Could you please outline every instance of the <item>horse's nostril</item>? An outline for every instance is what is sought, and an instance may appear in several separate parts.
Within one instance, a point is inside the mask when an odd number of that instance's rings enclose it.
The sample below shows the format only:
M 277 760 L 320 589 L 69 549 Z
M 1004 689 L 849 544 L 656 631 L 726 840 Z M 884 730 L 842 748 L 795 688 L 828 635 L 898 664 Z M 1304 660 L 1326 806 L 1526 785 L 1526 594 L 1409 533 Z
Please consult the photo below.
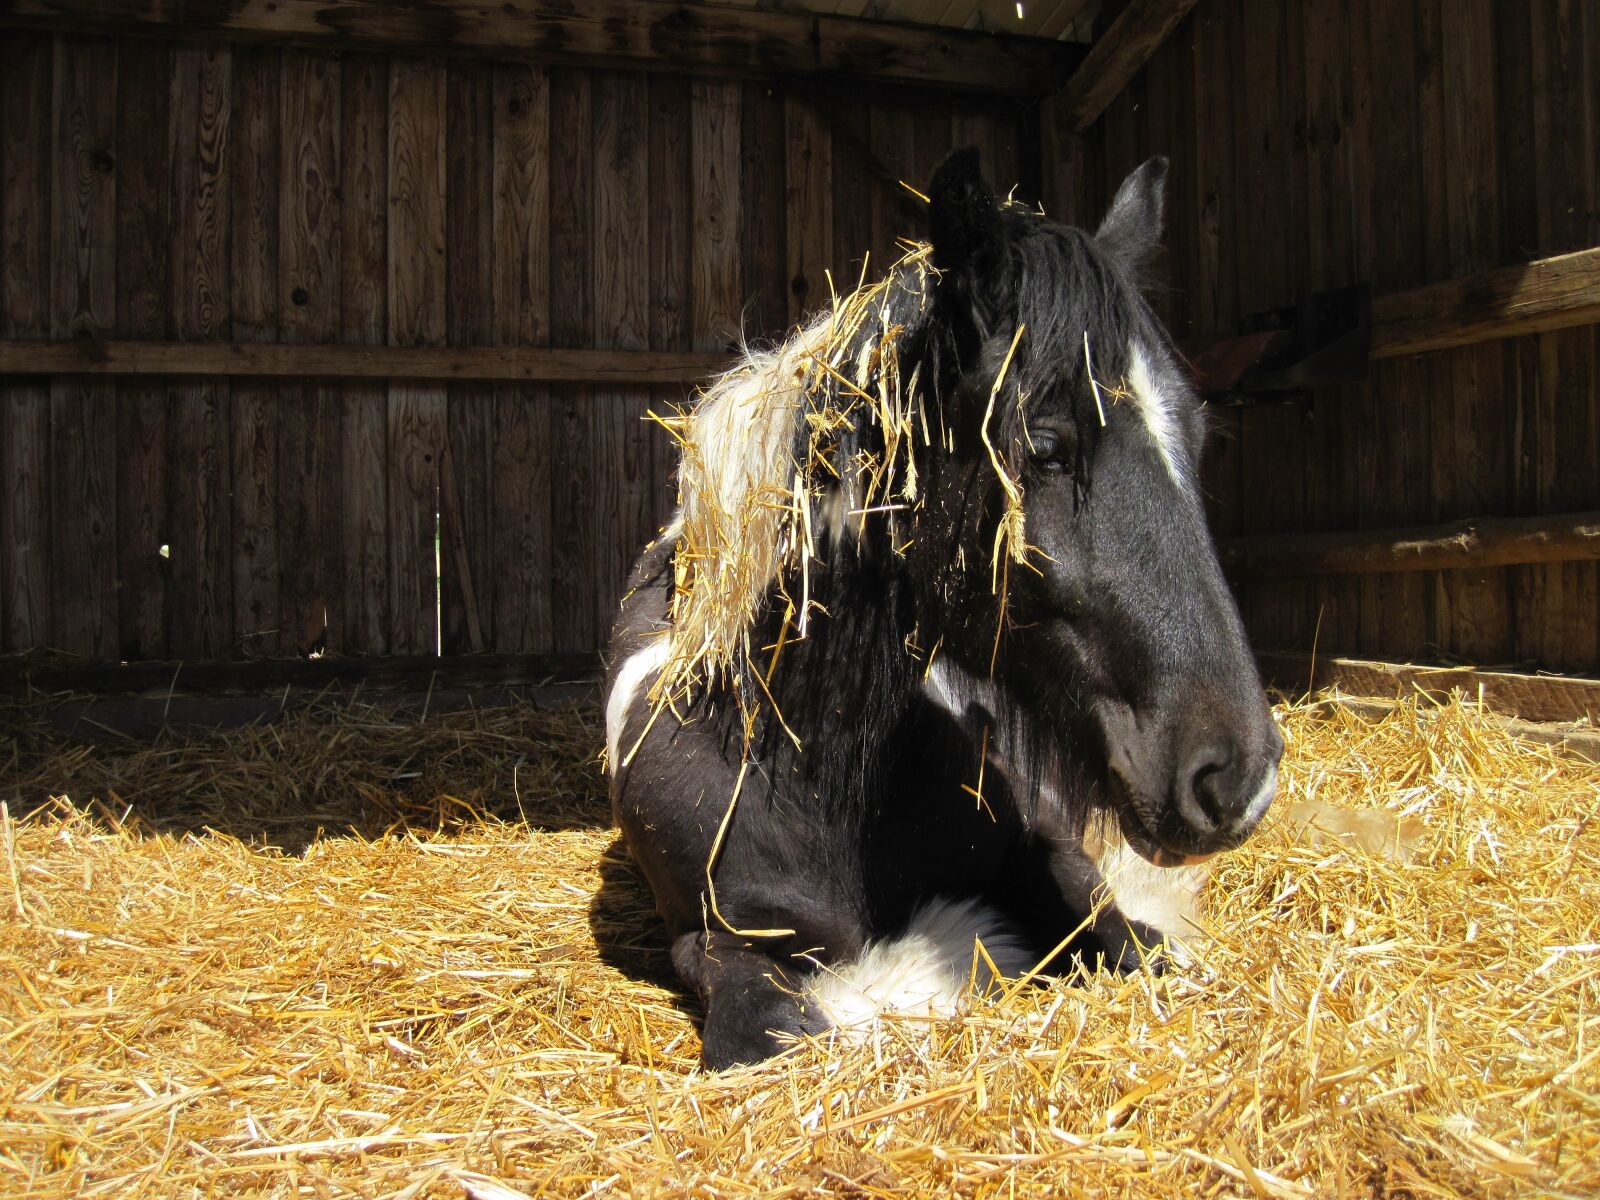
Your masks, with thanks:
M 1210 833 L 1231 824 L 1235 804 L 1231 796 L 1233 751 L 1225 745 L 1212 744 L 1198 747 L 1189 759 L 1184 779 L 1187 786 L 1178 798 L 1181 812 L 1188 824 L 1197 832 Z
M 1226 769 L 1220 764 L 1207 764 L 1195 773 L 1192 782 L 1192 791 L 1198 805 L 1212 826 L 1221 826 L 1227 822 L 1226 806 L 1221 793 L 1221 782 Z

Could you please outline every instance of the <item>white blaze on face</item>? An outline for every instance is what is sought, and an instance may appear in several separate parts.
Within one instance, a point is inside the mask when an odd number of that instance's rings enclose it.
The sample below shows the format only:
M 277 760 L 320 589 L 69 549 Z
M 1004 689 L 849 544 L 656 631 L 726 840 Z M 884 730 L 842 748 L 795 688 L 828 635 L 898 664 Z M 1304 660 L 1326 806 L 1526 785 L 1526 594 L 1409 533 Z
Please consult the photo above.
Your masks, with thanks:
M 1188 474 L 1177 409 L 1181 399 L 1170 387 L 1164 387 L 1158 376 L 1161 361 L 1137 343 L 1130 345 L 1127 381 L 1137 408 L 1172 478 L 1182 487 L 1188 487 Z

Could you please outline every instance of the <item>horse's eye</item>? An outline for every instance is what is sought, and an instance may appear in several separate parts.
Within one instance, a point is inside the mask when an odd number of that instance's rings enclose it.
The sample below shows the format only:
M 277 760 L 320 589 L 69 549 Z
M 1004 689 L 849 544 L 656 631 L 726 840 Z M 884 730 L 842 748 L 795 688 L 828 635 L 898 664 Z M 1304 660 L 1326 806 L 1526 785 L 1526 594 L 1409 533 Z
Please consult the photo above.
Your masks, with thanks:
M 1074 467 L 1075 451 L 1073 440 L 1052 429 L 1033 429 L 1028 431 L 1029 458 L 1037 470 L 1049 473 L 1071 473 Z

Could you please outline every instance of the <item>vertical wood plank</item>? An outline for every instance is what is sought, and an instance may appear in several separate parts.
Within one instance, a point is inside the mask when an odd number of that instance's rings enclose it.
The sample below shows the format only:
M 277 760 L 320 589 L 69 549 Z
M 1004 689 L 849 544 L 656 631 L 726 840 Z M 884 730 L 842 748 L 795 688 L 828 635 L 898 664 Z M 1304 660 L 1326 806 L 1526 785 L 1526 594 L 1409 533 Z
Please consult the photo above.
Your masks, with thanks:
M 773 83 L 749 82 L 742 87 L 741 151 L 742 179 L 740 206 L 742 229 L 743 322 L 745 335 L 756 343 L 781 341 L 787 325 L 787 277 L 784 266 L 786 231 L 785 206 L 785 120 L 783 102 Z
M 283 341 L 321 343 L 337 341 L 340 332 L 341 134 L 341 63 L 326 52 L 285 50 L 282 59 L 281 138 L 276 174 L 279 190 L 279 278 L 280 334 Z M 277 503 L 283 551 L 278 576 L 279 649 L 300 655 L 329 648 L 330 627 L 338 627 L 331 611 L 345 589 L 342 405 L 338 387 L 319 381 L 280 381 L 277 386 Z
M 0 108 L 8 117 L 0 126 L 0 335 L 11 338 L 47 337 L 50 333 L 51 153 L 53 144 L 51 111 L 52 44 L 45 35 L 10 35 L 0 43 Z M 15 652 L 50 644 L 49 388 L 17 382 L 0 385 L 0 580 L 0 650 Z
M 1261 312 L 1294 299 L 1290 248 L 1296 244 L 1292 131 L 1301 98 L 1290 77 L 1289 46 L 1293 43 L 1298 60 L 1298 29 L 1290 36 L 1286 8 L 1271 0 L 1246 0 L 1242 7 L 1242 39 L 1235 56 L 1232 98 L 1237 128 L 1233 185 L 1240 229 L 1250 233 L 1237 239 L 1238 303 L 1242 314 Z M 1240 421 L 1242 496 L 1268 502 L 1247 502 L 1241 511 L 1244 533 L 1279 533 L 1304 527 L 1304 408 L 1298 405 L 1269 405 L 1244 409 Z M 1305 616 L 1308 589 L 1301 580 L 1251 582 L 1241 592 L 1246 623 L 1259 645 L 1278 647 L 1305 644 L 1312 634 Z
M 1197 278 L 1191 300 L 1198 328 L 1219 332 L 1232 331 L 1237 325 L 1236 276 L 1233 254 L 1234 203 L 1236 192 L 1232 185 L 1233 125 L 1231 109 L 1223 98 L 1229 95 L 1229 63 L 1235 47 L 1222 5 L 1197 7 L 1194 14 L 1193 107 L 1196 117 L 1192 219 L 1197 222 L 1196 243 Z M 1236 411 L 1223 410 L 1212 413 L 1212 431 L 1201 473 L 1211 527 L 1217 535 L 1237 534 L 1241 507 L 1239 417 Z
M 395 57 L 390 64 L 388 279 L 389 283 L 389 343 L 395 345 L 442 345 L 447 334 L 445 250 L 445 122 L 446 76 L 442 62 Z M 402 655 L 438 652 L 438 584 L 436 547 L 439 469 L 446 438 L 446 392 L 439 386 L 394 382 L 389 385 L 388 425 L 391 650 Z
M 499 64 L 494 68 L 493 159 L 493 319 L 496 344 L 535 346 L 549 345 L 550 279 L 550 87 L 543 69 Z M 493 441 L 490 470 L 493 493 L 493 647 L 503 652 L 545 652 L 553 647 L 552 602 L 551 464 L 554 455 L 548 387 L 503 383 L 495 386 Z
M 232 114 L 228 160 L 231 260 L 228 276 L 233 338 L 243 342 L 277 342 L 280 308 L 286 298 L 279 293 L 281 70 L 282 51 L 275 47 L 241 47 L 234 53 Z M 278 475 L 279 386 L 274 381 L 235 379 L 230 388 L 231 555 L 233 598 L 233 641 L 238 653 L 248 657 L 274 656 L 280 649 L 279 554 L 291 561 L 314 553 L 314 547 L 295 538 L 300 531 L 280 526 Z M 293 649 L 292 634 L 280 642 Z
M 1306 9 L 1303 29 L 1307 148 L 1305 265 L 1308 288 L 1322 290 L 1352 285 L 1363 278 L 1363 269 L 1356 260 L 1350 209 L 1352 127 L 1354 119 L 1349 47 L 1352 32 L 1349 0 L 1333 0 Z M 1308 434 L 1306 512 L 1308 529 L 1356 529 L 1359 518 L 1356 467 L 1358 385 L 1321 390 L 1314 398 Z M 1350 576 L 1315 580 L 1312 596 L 1316 616 L 1311 635 L 1319 651 L 1355 653 L 1359 646 L 1360 596 L 1358 581 Z
M 1371 188 L 1378 259 L 1374 265 L 1374 285 L 1380 292 L 1422 282 L 1426 272 L 1425 199 L 1420 171 L 1421 137 L 1418 120 L 1422 100 L 1416 7 L 1374 6 L 1372 61 L 1379 65 L 1374 82 L 1376 116 L 1371 167 L 1374 180 L 1395 180 L 1397 188 Z M 1376 442 L 1386 523 L 1401 525 L 1425 521 L 1430 510 L 1428 425 L 1431 399 L 1426 365 L 1419 360 L 1400 360 L 1377 372 L 1384 420 L 1371 431 Z M 1390 655 L 1402 656 L 1426 646 L 1435 623 L 1431 612 L 1433 589 L 1427 577 L 1415 572 L 1378 579 L 1383 628 L 1381 644 Z
M 1443 113 L 1444 211 L 1448 256 L 1443 274 L 1454 278 L 1496 266 L 1499 214 L 1492 10 L 1490 0 L 1470 0 L 1450 7 L 1441 26 L 1441 105 Z M 1441 520 L 1509 511 L 1507 437 L 1499 384 L 1504 372 L 1504 346 L 1493 343 L 1451 351 L 1442 361 L 1442 377 L 1436 376 L 1433 405 L 1434 489 Z M 1507 572 L 1503 570 L 1441 571 L 1435 589 L 1436 638 L 1448 655 L 1491 664 L 1509 659 L 1512 650 Z
M 588 346 L 593 331 L 593 161 L 591 74 L 564 69 L 550 71 L 550 177 L 561 181 L 562 201 L 550 207 L 549 235 L 551 343 L 559 348 Z M 593 545 L 588 542 L 589 512 L 598 483 L 589 472 L 593 457 L 589 450 L 595 436 L 592 390 L 579 384 L 551 388 L 554 458 L 551 481 L 553 556 L 553 643 L 558 652 L 591 650 L 601 643 L 591 587 Z
M 106 39 L 61 39 L 55 43 L 52 126 L 53 130 L 50 331 L 57 338 L 106 336 L 115 322 L 116 46 Z M 114 406 L 115 384 L 86 378 L 59 377 L 50 384 L 50 551 L 53 645 L 60 650 L 93 658 L 111 658 L 118 650 L 118 602 L 116 592 L 116 455 L 114 423 L 105 419 Z
M 493 74 L 488 64 L 458 59 L 448 65 L 446 180 L 448 334 L 451 345 L 486 345 L 492 342 Z M 490 510 L 493 483 L 489 466 L 494 406 L 493 386 L 479 383 L 450 384 L 447 420 L 447 446 L 442 462 L 440 497 L 442 638 L 445 654 L 485 650 L 491 599 L 488 571 L 494 547 Z
M 117 336 L 158 341 L 166 336 L 171 197 L 169 120 L 172 55 L 166 43 L 129 40 L 118 49 L 118 108 L 121 113 L 139 112 L 141 120 L 121 122 L 118 129 L 117 246 Z M 168 540 L 167 498 L 170 456 L 166 388 L 158 381 L 135 379 L 116 383 L 117 494 L 117 568 L 119 583 L 119 658 L 130 661 L 166 657 L 166 559 L 159 550 Z
M 1596 181 L 1595 134 L 1589 124 L 1589 96 L 1600 83 L 1600 69 L 1587 56 L 1586 22 L 1600 19 L 1587 4 L 1570 0 L 1542 0 L 1532 6 L 1534 151 L 1540 253 L 1558 253 L 1590 244 L 1600 207 Z M 1541 511 L 1573 511 L 1600 501 L 1600 409 L 1596 395 L 1594 334 L 1590 329 L 1573 329 L 1537 335 L 1539 380 L 1537 419 L 1536 503 Z M 1600 610 L 1600 580 L 1594 562 L 1533 568 L 1533 610 L 1526 617 L 1539 640 L 1540 665 L 1568 671 L 1591 671 L 1600 661 L 1600 643 L 1593 615 Z
M 691 348 L 690 268 L 694 179 L 692 172 L 688 131 L 690 101 L 688 79 L 657 74 L 650 77 L 649 187 L 650 209 L 650 348 L 681 351 Z M 653 456 L 653 527 L 659 529 L 669 520 L 676 502 L 677 453 L 672 439 L 659 426 L 649 430 Z M 689 403 L 689 389 L 681 385 L 653 387 L 650 400 L 657 415 L 669 416 Z
M 874 177 L 865 152 L 869 136 L 869 113 L 865 107 L 819 98 L 816 102 L 831 131 L 833 246 L 830 261 L 834 291 L 842 295 L 854 290 L 861 278 L 863 262 L 869 251 L 872 238 L 870 191 Z M 816 308 L 831 299 L 825 292 L 812 307 Z M 874 254 L 869 269 L 876 270 L 879 264 Z
M 788 287 L 788 316 L 791 324 L 797 324 L 828 300 L 827 272 L 833 249 L 832 210 L 832 148 L 830 132 L 813 105 L 792 93 L 785 98 L 786 195 L 785 202 Z
M 907 165 L 907 182 L 926 194 L 931 177 L 953 148 L 953 122 L 945 111 L 929 106 L 915 109 L 912 114 L 913 126 L 912 146 Z M 927 205 L 916 197 L 909 197 L 914 202 L 908 206 L 912 219 L 907 228 L 907 235 L 919 239 L 927 238 Z
M 387 340 L 389 319 L 387 268 L 389 144 L 389 87 L 387 58 L 379 55 L 347 55 L 341 63 L 338 275 L 340 336 L 348 344 L 382 344 Z M 358 654 L 388 653 L 391 566 L 389 558 L 387 391 L 385 384 L 346 383 L 342 388 L 340 503 L 345 586 L 328 632 L 330 648 Z
M 899 238 L 921 234 L 921 223 L 915 220 L 911 208 L 915 198 L 900 184 L 912 181 L 915 128 L 912 112 L 906 106 L 876 103 L 869 113 L 869 149 L 877 164 L 888 174 L 860 181 L 867 192 L 871 211 L 871 264 L 868 275 L 878 279 L 900 256 Z
M 741 290 L 741 122 L 742 94 L 738 83 L 698 78 L 691 83 L 690 135 L 693 178 L 697 181 L 693 210 L 692 272 L 694 349 L 713 350 L 736 344 L 740 328 Z
M 649 343 L 649 249 L 648 92 L 645 78 L 638 73 L 596 73 L 593 86 L 594 232 L 594 347 L 601 349 L 640 350 Z M 650 403 L 648 388 L 596 388 L 593 401 L 595 437 L 591 440 L 589 474 L 596 481 L 587 515 L 592 542 L 593 600 L 596 632 L 604 640 L 615 621 L 628 567 L 655 531 L 651 500 L 652 449 L 646 419 Z
M 172 185 L 171 310 L 174 334 L 181 340 L 222 340 L 230 335 L 228 145 L 232 108 L 232 52 L 215 46 L 175 47 L 171 99 Z M 171 384 L 170 408 L 174 457 L 169 482 L 170 550 L 167 635 L 169 653 L 180 658 L 223 658 L 229 651 L 233 631 L 231 593 L 230 410 L 225 379 L 187 379 Z

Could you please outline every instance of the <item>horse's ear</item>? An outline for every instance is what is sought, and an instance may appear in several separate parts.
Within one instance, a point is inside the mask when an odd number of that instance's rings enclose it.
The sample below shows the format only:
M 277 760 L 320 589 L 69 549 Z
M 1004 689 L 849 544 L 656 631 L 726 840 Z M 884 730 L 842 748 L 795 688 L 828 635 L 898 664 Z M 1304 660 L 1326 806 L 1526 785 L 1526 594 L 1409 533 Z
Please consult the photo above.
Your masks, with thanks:
M 1004 244 L 1000 214 L 994 197 L 981 173 L 978 150 L 973 146 L 952 152 L 935 171 L 929 186 L 929 238 L 933 248 L 933 265 L 943 272 L 962 272 L 981 277 L 1000 262 Z
M 1096 238 L 1105 249 L 1136 269 L 1144 267 L 1158 252 L 1162 234 L 1165 184 L 1169 161 L 1161 156 L 1147 161 L 1127 176 L 1096 233 Z

